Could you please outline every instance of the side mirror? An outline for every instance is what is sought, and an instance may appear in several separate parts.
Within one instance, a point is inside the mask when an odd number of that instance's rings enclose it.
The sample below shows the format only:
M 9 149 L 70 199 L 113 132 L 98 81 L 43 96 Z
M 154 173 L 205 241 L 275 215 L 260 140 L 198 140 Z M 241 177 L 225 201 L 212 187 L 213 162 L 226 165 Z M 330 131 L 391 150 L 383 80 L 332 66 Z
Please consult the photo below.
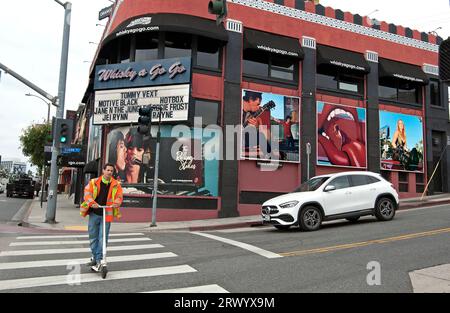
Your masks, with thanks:
M 328 192 L 331 191 L 336 190 L 336 187 L 332 185 L 327 185 L 324 190 L 324 192 Z

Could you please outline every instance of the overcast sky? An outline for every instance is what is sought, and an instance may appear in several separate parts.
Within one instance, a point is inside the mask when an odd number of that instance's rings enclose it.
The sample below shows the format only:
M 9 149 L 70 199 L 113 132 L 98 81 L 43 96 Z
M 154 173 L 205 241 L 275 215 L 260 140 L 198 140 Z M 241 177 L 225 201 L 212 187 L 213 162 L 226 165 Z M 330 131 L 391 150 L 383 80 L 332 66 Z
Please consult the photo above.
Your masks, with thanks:
M 57 95 L 64 12 L 64 8 L 52 0 L 19 0 L 11 1 L 1 0 L 0 5 L 0 62 L 14 70 L 52 95 Z M 106 20 L 98 21 L 98 12 L 111 4 L 108 0 L 73 0 L 68 73 L 65 109 L 77 110 L 88 83 L 88 70 L 97 46 L 88 42 L 99 43 L 104 27 L 95 24 L 105 24 Z M 376 10 L 370 17 L 427 32 L 443 27 L 436 32 L 445 39 L 450 35 L 450 11 L 449 0 L 380 0 L 376 1 L 356 0 L 322 0 L 321 4 L 346 11 L 366 15 Z M 22 129 L 34 122 L 43 122 L 47 116 L 47 106 L 42 100 L 32 97 L 26 97 L 25 94 L 33 91 L 10 76 L 3 73 L 0 82 L 0 154 L 3 160 L 14 158 L 27 161 L 21 152 L 19 138 Z M 54 107 L 50 114 L 55 115 Z

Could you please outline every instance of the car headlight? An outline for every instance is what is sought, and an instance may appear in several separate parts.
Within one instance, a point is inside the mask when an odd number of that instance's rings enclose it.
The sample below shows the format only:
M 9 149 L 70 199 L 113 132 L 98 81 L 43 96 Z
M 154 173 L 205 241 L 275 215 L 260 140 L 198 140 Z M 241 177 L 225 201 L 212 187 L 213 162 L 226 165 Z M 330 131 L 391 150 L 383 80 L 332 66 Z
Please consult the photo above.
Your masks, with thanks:
M 291 202 L 287 202 L 280 205 L 280 208 L 284 208 L 283 209 L 287 208 L 291 208 L 296 206 L 299 202 L 300 201 L 289 201 Z

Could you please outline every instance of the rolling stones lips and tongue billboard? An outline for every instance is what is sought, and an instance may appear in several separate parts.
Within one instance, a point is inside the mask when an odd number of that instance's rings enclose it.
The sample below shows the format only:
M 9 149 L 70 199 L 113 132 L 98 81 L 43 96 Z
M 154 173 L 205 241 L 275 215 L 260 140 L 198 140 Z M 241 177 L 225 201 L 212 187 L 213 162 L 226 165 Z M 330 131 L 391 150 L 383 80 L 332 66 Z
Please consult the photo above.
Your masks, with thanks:
M 317 102 L 317 124 L 318 132 L 317 136 L 318 140 L 317 149 L 317 165 L 361 168 L 367 168 L 366 129 L 366 109 L 334 104 L 323 102 Z

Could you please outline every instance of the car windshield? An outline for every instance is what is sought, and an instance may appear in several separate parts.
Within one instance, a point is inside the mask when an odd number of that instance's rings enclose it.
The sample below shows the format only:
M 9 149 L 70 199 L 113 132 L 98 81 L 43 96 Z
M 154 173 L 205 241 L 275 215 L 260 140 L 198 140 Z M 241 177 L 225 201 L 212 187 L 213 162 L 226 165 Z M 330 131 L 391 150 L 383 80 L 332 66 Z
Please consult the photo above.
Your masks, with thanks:
M 294 190 L 294 192 L 303 192 L 314 191 L 318 189 L 323 183 L 329 179 L 329 177 L 316 177 L 318 178 L 313 178 L 303 183 L 301 186 Z

